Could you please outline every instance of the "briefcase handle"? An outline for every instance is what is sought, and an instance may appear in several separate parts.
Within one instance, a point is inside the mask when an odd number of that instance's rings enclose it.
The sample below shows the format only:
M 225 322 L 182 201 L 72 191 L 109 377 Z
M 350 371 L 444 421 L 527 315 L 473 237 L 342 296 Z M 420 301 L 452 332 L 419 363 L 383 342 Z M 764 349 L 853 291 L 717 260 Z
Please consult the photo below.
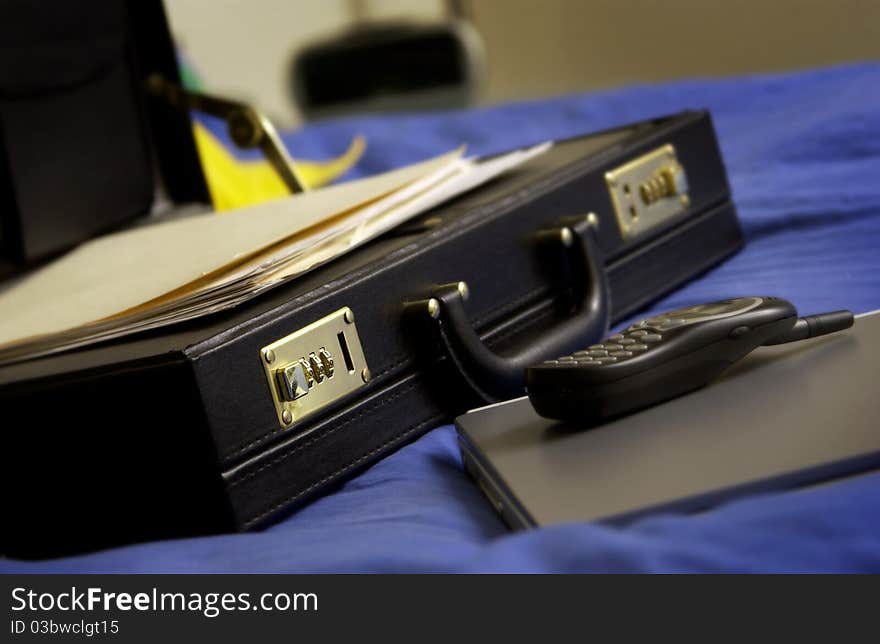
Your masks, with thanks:
M 574 303 L 572 314 L 541 337 L 513 355 L 497 355 L 485 345 L 471 325 L 464 308 L 464 302 L 469 296 L 467 285 L 463 282 L 440 285 L 433 289 L 429 298 L 405 304 L 409 315 L 414 314 L 431 323 L 446 354 L 461 376 L 478 395 L 490 402 L 521 396 L 525 389 L 525 371 L 527 367 L 586 346 L 603 338 L 607 333 L 610 313 L 609 290 L 603 263 L 595 240 L 596 216 L 591 215 L 567 221 L 557 228 L 538 232 L 539 240 L 552 242 L 562 251 L 568 273 L 571 277 Z

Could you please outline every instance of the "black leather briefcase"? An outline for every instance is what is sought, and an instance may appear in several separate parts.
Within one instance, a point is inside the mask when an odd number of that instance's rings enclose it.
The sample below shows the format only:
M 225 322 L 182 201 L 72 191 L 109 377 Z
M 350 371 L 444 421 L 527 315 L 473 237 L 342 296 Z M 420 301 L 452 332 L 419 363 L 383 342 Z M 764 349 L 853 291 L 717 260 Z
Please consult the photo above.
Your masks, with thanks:
M 153 332 L 0 368 L 0 400 L 4 427 L 3 552 L 11 556 L 47 556 L 141 540 L 242 530 L 267 524 L 470 406 L 523 394 L 523 367 L 595 342 L 609 327 L 739 249 L 742 239 L 710 118 L 707 112 L 690 112 L 563 142 L 509 174 L 433 210 L 397 230 L 233 310 Z

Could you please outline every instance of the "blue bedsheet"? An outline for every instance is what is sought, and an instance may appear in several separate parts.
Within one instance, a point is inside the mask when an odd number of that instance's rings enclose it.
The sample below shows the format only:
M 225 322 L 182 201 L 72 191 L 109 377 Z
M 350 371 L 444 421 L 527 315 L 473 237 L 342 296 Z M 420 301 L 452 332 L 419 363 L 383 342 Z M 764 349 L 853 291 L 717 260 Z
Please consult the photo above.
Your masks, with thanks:
M 353 134 L 366 134 L 370 148 L 355 174 L 370 174 L 436 154 L 467 141 L 472 153 L 485 154 L 548 139 L 565 137 L 696 106 L 712 109 L 747 240 L 746 248 L 726 263 L 656 304 L 651 310 L 662 310 L 729 296 L 769 292 L 791 299 L 803 314 L 846 307 L 858 312 L 880 308 L 880 63 L 868 63 L 793 74 L 669 83 L 444 114 L 360 118 L 311 126 L 286 137 L 296 153 L 306 159 L 339 154 Z M 667 515 L 643 519 L 623 528 L 576 524 L 510 535 L 463 471 L 451 426 L 436 429 L 338 489 L 263 532 L 138 545 L 49 562 L 0 561 L 2 571 L 273 572 L 482 571 L 880 571 L 880 472 L 816 488 L 742 499 L 697 516 Z

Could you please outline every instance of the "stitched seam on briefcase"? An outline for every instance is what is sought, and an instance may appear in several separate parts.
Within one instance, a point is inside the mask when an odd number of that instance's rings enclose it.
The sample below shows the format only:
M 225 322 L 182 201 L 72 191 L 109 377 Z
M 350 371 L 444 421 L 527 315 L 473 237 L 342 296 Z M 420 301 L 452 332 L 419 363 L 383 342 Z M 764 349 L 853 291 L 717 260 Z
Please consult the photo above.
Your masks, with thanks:
M 224 455 L 225 460 L 239 455 L 273 435 L 278 434 L 277 430 L 273 429 L 255 438 L 244 444 L 237 445 L 229 452 Z M 374 375 L 372 379 L 376 381 L 389 372 L 413 360 L 412 358 L 407 357 L 392 364 L 383 370 Z M 300 432 L 305 431 L 301 428 L 298 428 Z M 291 435 L 295 436 L 291 429 Z
M 554 317 L 554 310 L 551 308 L 530 317 L 525 318 L 520 322 L 508 329 L 503 333 L 493 337 L 487 343 L 491 348 L 499 343 L 519 333 L 536 325 L 543 320 Z
M 317 488 L 329 482 L 335 478 L 357 467 L 379 452 L 383 451 L 391 445 L 402 440 L 426 426 L 439 421 L 444 418 L 445 414 L 438 414 L 392 437 L 373 449 L 321 479 L 313 483 L 299 492 L 280 501 L 250 519 L 244 525 L 245 529 L 251 527 L 270 514 L 308 494 Z
M 499 305 L 489 310 L 484 312 L 474 319 L 473 324 L 477 326 L 496 316 L 498 314 L 508 312 L 535 298 L 543 294 L 549 290 L 547 287 L 543 286 L 532 290 L 524 295 L 511 302 Z
M 229 487 L 231 489 L 243 483 L 268 468 L 273 466 L 300 451 L 324 439 L 347 425 L 403 396 L 416 387 L 418 383 L 414 383 L 389 397 L 385 398 L 336 425 L 319 435 L 292 446 L 291 448 L 276 456 L 270 461 L 253 470 L 230 482 Z

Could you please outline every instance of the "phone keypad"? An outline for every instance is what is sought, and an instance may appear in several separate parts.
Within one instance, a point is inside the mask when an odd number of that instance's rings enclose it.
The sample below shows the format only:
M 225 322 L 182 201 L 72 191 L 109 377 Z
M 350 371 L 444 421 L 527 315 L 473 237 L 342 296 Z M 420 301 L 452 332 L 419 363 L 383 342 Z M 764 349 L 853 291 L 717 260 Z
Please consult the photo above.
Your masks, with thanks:
M 765 298 L 755 297 L 746 297 L 727 300 L 694 306 L 669 312 L 635 322 L 622 332 L 614 334 L 602 342 L 588 347 L 571 355 L 548 361 L 542 364 L 576 367 L 599 366 L 623 362 L 644 354 L 663 340 L 664 334 L 679 327 L 715 319 L 725 318 L 754 309 L 763 302 Z
M 662 333 L 658 332 L 654 328 L 646 329 L 642 328 L 644 321 L 633 325 L 621 333 L 612 335 L 601 343 L 592 345 L 569 356 L 565 356 L 544 362 L 545 366 L 595 367 L 618 363 L 643 354 L 663 339 Z

